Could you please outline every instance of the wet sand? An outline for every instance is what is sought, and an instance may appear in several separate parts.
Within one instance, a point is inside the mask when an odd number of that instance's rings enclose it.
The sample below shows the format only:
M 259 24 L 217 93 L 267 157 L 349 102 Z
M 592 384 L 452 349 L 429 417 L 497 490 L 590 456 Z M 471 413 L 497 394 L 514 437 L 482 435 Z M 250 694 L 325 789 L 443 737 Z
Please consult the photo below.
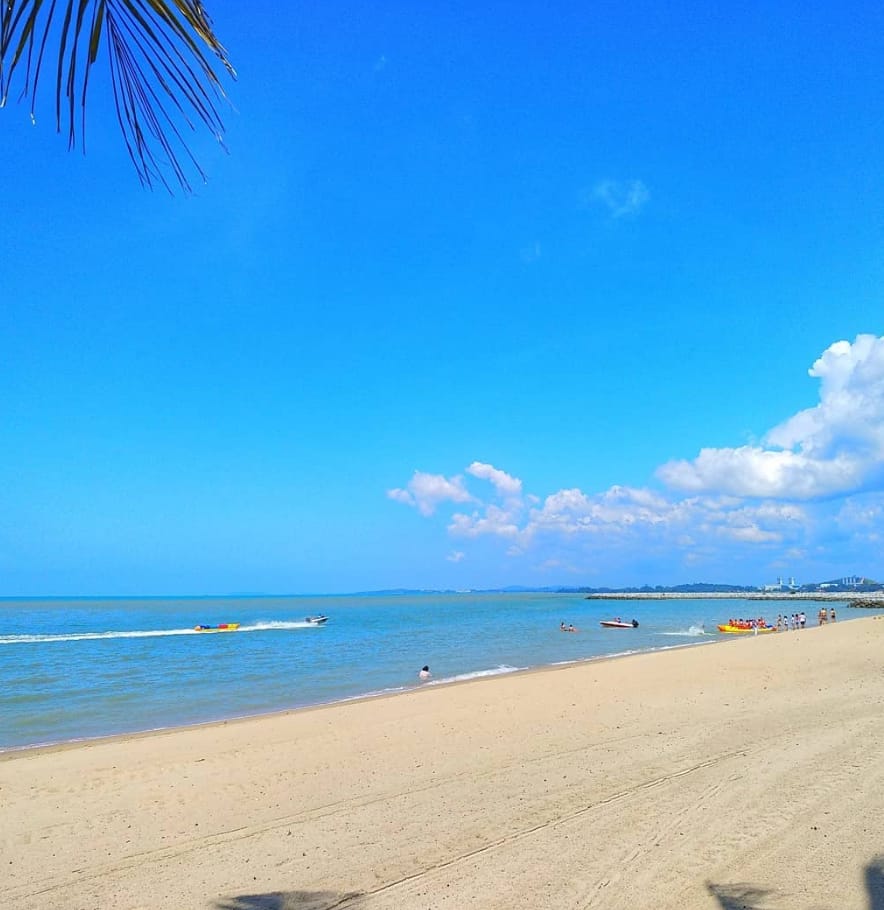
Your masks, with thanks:
M 884 910 L 884 618 L 871 617 L 847 623 L 477 681 L 249 720 L 0 756 L 0 906 L 11 908 L 265 910 L 480 908 L 620 908 Z

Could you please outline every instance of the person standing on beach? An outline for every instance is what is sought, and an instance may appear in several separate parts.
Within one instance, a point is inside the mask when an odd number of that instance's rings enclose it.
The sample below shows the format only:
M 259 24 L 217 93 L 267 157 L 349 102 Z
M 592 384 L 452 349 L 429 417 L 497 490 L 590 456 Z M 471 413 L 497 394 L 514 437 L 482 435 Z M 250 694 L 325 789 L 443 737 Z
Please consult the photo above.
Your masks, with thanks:
M 836 612 L 834 607 L 832 607 L 830 611 L 829 621 L 834 623 L 835 621 L 836 623 Z

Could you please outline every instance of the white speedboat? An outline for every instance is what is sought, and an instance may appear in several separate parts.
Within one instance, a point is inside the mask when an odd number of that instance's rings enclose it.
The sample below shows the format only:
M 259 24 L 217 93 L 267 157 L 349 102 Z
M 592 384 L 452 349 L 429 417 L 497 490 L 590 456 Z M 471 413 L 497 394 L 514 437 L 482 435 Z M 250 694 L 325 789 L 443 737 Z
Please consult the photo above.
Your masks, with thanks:
M 305 621 L 310 624 L 317 625 L 323 625 L 328 621 L 328 617 L 320 614 L 321 615 L 309 616 L 305 617 Z

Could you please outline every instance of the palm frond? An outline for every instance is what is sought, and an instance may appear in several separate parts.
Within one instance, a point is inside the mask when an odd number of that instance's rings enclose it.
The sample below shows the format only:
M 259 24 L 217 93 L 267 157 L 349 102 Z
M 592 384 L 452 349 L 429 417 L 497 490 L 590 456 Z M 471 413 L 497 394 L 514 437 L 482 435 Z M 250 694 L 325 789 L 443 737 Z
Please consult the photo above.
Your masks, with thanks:
M 4 107 L 17 72 L 22 78 L 21 99 L 28 99 L 34 120 L 41 73 L 50 48 L 57 47 L 55 90 L 56 129 L 60 132 L 66 123 L 69 147 L 84 143 L 86 105 L 92 67 L 96 64 L 103 46 L 106 52 L 116 112 L 125 145 L 141 182 L 148 187 L 160 182 L 171 192 L 173 181 L 190 192 L 186 160 L 205 181 L 205 175 L 189 149 L 181 129 L 194 130 L 201 122 L 222 146 L 224 129 L 216 104 L 225 94 L 216 68 L 219 64 L 234 79 L 236 74 L 200 0 L 0 0 L 0 107 Z

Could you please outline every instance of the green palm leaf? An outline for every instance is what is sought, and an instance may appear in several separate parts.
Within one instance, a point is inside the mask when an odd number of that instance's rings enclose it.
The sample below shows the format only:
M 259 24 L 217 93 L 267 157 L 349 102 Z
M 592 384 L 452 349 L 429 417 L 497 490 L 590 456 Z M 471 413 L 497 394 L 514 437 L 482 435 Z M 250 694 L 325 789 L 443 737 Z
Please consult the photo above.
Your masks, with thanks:
M 182 129 L 194 130 L 201 121 L 223 147 L 224 128 L 215 103 L 225 95 L 219 77 L 203 50 L 233 78 L 236 74 L 199 0 L 26 0 L 0 0 L 0 107 L 5 106 L 16 72 L 23 78 L 21 97 L 29 98 L 33 120 L 42 67 L 57 47 L 57 66 L 55 82 L 56 124 L 59 133 L 66 123 L 70 148 L 83 141 L 89 74 L 103 47 L 107 56 L 116 112 L 127 149 L 143 185 L 152 186 L 159 181 L 169 190 L 174 182 L 190 192 L 187 161 L 205 182 L 206 176 L 186 145 Z

